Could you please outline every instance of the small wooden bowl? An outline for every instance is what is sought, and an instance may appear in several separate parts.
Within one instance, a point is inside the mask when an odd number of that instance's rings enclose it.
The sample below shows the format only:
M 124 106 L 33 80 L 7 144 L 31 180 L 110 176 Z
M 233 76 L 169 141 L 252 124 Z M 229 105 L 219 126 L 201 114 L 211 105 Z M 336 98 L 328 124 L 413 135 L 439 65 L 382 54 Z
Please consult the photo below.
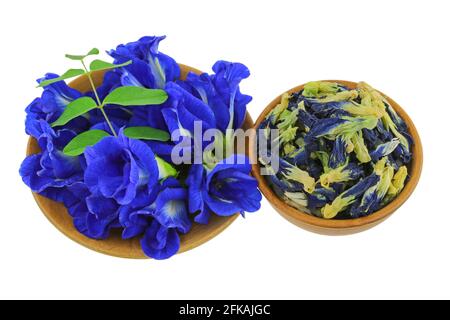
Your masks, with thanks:
M 101 253 L 122 258 L 143 259 L 148 258 L 142 251 L 138 238 L 127 240 L 122 239 L 119 231 L 113 231 L 107 239 L 103 240 L 96 240 L 86 237 L 77 231 L 73 225 L 73 221 L 63 204 L 51 200 L 36 193 L 32 193 L 41 210 L 51 223 L 61 232 L 74 241 L 88 248 Z M 180 235 L 181 243 L 179 253 L 193 249 L 210 240 L 227 228 L 240 214 L 224 217 L 213 215 L 207 225 L 203 225 L 194 223 L 190 232 L 184 235 Z M 90 91 L 90 86 L 87 78 L 82 76 L 71 82 L 69 86 L 82 92 Z M 30 137 L 27 147 L 26 154 L 29 155 L 41 152 L 35 138 Z M 189 71 L 201 75 L 201 71 L 185 65 L 179 64 L 181 71 L 181 79 L 185 79 Z M 103 72 L 92 74 L 96 87 L 102 83 L 104 74 Z M 253 127 L 253 122 L 249 114 L 247 113 L 243 128 L 248 129 Z
M 386 219 L 406 201 L 412 193 L 418 183 L 421 173 L 423 161 L 423 153 L 420 138 L 416 129 L 412 121 L 405 111 L 393 100 L 384 94 L 380 92 L 389 102 L 399 115 L 408 125 L 409 132 L 415 143 L 412 148 L 412 161 L 409 165 L 408 171 L 410 179 L 406 184 L 402 192 L 388 205 L 368 216 L 360 218 L 345 220 L 341 220 L 325 219 L 316 217 L 296 209 L 283 202 L 272 190 L 265 179 L 260 173 L 260 167 L 254 153 L 250 151 L 250 155 L 252 162 L 252 174 L 258 181 L 260 189 L 271 205 L 285 218 L 292 223 L 306 230 L 326 235 L 343 235 L 357 233 L 368 229 L 380 223 Z M 274 107 L 280 103 L 281 99 L 281 94 L 269 104 L 258 118 L 253 129 L 257 130 L 266 116 Z M 351 89 L 356 88 L 357 83 L 348 81 L 338 80 L 326 80 L 344 85 Z M 256 150 L 256 136 L 254 131 L 250 139 L 250 150 Z M 300 85 L 287 91 L 291 94 L 303 89 L 304 85 Z

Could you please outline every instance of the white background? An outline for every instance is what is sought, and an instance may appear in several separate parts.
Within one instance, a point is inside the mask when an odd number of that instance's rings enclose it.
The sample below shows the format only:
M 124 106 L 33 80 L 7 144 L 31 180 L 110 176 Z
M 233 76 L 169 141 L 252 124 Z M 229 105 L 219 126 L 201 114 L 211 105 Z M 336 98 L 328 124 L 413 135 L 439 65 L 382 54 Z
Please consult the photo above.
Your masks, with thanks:
M 448 1 L 241 1 L 43 1 L 0 1 L 1 115 L 0 266 L 0 298 L 193 298 L 255 299 L 342 298 L 450 298 L 450 254 L 449 165 L 450 25 Z M 208 71 L 217 59 L 244 62 L 253 74 L 242 86 L 242 91 L 255 97 L 248 109 L 254 119 L 275 96 L 294 86 L 311 80 L 332 79 L 363 80 L 391 96 L 408 112 L 418 128 L 424 146 L 425 162 L 421 180 L 411 199 L 388 220 L 371 230 L 353 236 L 331 237 L 316 235 L 300 229 L 281 218 L 264 199 L 261 211 L 239 219 L 221 235 L 198 248 L 165 261 L 137 261 L 114 258 L 93 252 L 67 239 L 46 220 L 18 175 L 18 169 L 24 155 L 27 138 L 24 132 L 24 108 L 41 91 L 36 89 L 34 80 L 49 71 L 60 73 L 70 66 L 63 53 L 81 53 L 95 46 L 106 50 L 120 43 L 137 40 L 141 35 L 168 35 L 160 49 L 183 63 Z

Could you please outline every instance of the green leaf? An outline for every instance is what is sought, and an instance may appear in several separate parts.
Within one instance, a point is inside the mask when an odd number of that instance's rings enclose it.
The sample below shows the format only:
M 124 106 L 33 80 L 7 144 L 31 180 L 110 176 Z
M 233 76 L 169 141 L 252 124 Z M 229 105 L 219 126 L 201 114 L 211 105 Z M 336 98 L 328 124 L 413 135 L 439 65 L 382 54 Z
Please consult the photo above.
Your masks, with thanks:
M 37 87 L 44 87 L 53 83 L 63 80 L 75 77 L 81 75 L 85 73 L 85 71 L 81 69 L 68 69 L 64 74 L 59 77 L 47 80 L 41 82 Z
M 92 98 L 88 97 L 82 97 L 69 103 L 65 108 L 61 115 L 56 121 L 52 123 L 52 127 L 65 125 L 67 123 L 71 120 L 79 116 L 80 116 L 89 111 L 96 108 L 97 106 L 96 102 Z
M 80 155 L 85 152 L 86 147 L 94 145 L 105 137 L 110 136 L 109 133 L 102 130 L 90 130 L 80 134 L 74 138 L 67 144 L 63 150 L 63 153 L 69 156 L 76 156 Z
M 124 133 L 127 137 L 136 139 L 149 140 L 167 141 L 171 138 L 168 132 L 150 127 L 146 126 L 138 126 L 136 127 L 129 127 L 124 129 Z
M 107 70 L 113 69 L 121 67 L 126 66 L 132 63 L 132 60 L 130 60 L 124 63 L 120 64 L 114 64 L 104 61 L 96 59 L 97 60 L 93 60 L 90 65 L 90 71 L 94 71 Z
M 92 48 L 87 54 L 83 55 L 78 55 L 66 54 L 65 57 L 72 60 L 78 60 L 76 61 L 82 60 L 88 56 L 92 55 L 96 55 L 99 54 L 99 50 L 96 48 Z
M 136 106 L 153 105 L 157 105 L 161 104 L 166 101 L 168 97 L 166 91 L 159 89 L 149 89 L 141 87 L 133 86 L 125 86 L 117 88 L 110 93 L 106 97 L 103 102 L 103 104 L 115 104 L 123 106 Z

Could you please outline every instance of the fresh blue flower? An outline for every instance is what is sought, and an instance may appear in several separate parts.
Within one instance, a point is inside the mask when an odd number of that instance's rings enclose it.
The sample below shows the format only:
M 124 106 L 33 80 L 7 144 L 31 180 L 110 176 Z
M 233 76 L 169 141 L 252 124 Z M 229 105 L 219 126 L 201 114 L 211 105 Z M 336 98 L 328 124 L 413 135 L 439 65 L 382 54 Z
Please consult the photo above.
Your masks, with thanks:
M 168 228 L 160 224 L 157 220 L 153 220 L 149 228 L 147 228 L 143 237 L 141 240 L 141 245 L 143 250 L 146 255 L 155 259 L 160 260 L 166 259 L 171 257 L 177 253 L 180 247 L 180 239 L 176 229 L 174 228 Z
M 133 60 L 132 64 L 124 68 L 127 79 L 128 83 L 133 83 L 134 78 L 140 81 L 150 81 L 153 83 L 148 87 L 164 89 L 166 82 L 174 81 L 180 77 L 180 68 L 174 59 L 160 52 L 158 48 L 159 44 L 165 37 L 146 36 L 141 38 L 137 41 L 128 43 L 124 45 L 120 45 L 114 50 L 109 51 L 109 54 L 115 59 L 114 63 L 122 63 L 129 60 Z M 148 68 L 143 68 L 137 61 L 144 62 Z M 142 73 L 141 72 L 146 73 L 144 78 Z M 141 75 L 140 80 L 137 74 Z
M 206 224 L 209 220 L 212 213 L 222 216 L 228 216 L 240 212 L 242 215 L 245 211 L 250 212 L 257 211 L 260 207 L 260 202 L 262 198 L 261 194 L 257 188 L 257 180 L 250 176 L 251 167 L 247 158 L 242 155 L 235 155 L 218 163 L 211 171 L 207 171 L 202 165 L 192 165 L 186 183 L 189 188 L 189 211 L 196 214 L 195 222 Z
M 242 80 L 249 77 L 250 73 L 247 67 L 240 63 L 235 63 L 224 61 L 217 61 L 212 68 L 215 74 L 211 75 L 206 74 L 198 75 L 191 73 L 188 74 L 187 78 L 182 85 L 184 87 L 210 107 L 214 113 L 217 124 L 217 128 L 223 131 L 227 129 L 234 129 L 241 128 L 246 116 L 246 106 L 251 101 L 251 97 L 240 92 L 239 85 Z
M 82 180 L 82 171 L 79 157 L 65 156 L 62 152 L 63 147 L 76 135 L 72 130 L 63 129 L 56 132 L 52 129 L 48 123 L 43 120 L 34 121 L 33 130 L 38 136 L 38 143 L 41 149 L 40 153 L 28 156 L 23 162 L 20 169 L 20 174 L 24 182 L 32 191 L 43 195 L 57 201 L 61 201 L 63 188 L 78 181 Z
M 124 205 L 130 203 L 134 198 L 148 194 L 158 180 L 158 168 L 154 153 L 144 142 L 134 139 L 130 139 L 123 135 L 123 131 L 121 131 L 118 137 L 106 137 L 93 146 L 87 148 L 84 154 L 86 159 L 87 165 L 84 176 L 85 182 L 92 193 L 101 195 L 107 198 L 113 198 L 120 204 Z
M 64 203 L 70 215 L 72 216 L 75 228 L 81 233 L 86 236 L 93 239 L 104 239 L 108 237 L 111 229 L 120 227 L 118 216 L 119 205 L 113 198 L 106 198 L 100 195 L 92 195 L 86 185 L 82 182 L 78 182 L 68 187 L 64 199 Z
M 167 83 L 166 90 L 169 97 L 166 103 L 169 107 L 163 109 L 162 112 L 168 128 L 171 133 L 178 129 L 182 136 L 193 137 L 194 133 L 194 128 L 195 122 L 201 123 L 203 131 L 216 127 L 216 120 L 213 112 L 203 101 L 193 96 L 187 91 L 176 83 Z
M 39 138 L 39 133 L 34 130 L 37 125 L 36 122 L 40 120 L 44 120 L 48 123 L 51 123 L 57 119 L 62 113 L 65 107 L 71 102 L 82 96 L 80 92 L 67 86 L 64 81 L 59 81 L 45 87 L 41 97 L 34 99 L 30 105 L 25 110 L 27 114 L 25 128 L 26 133 L 36 138 Z M 74 119 L 75 125 L 70 129 L 77 128 L 83 130 L 85 126 L 83 118 Z M 55 74 L 49 73 L 37 81 L 39 83 L 45 80 L 52 79 L 59 76 Z
M 188 216 L 188 210 L 187 206 L 188 194 L 187 190 L 184 188 L 177 182 L 178 186 L 165 187 L 158 195 L 155 202 L 155 210 L 153 216 L 161 225 L 167 228 L 175 228 L 179 231 L 185 234 L 191 229 L 191 222 Z
M 167 83 L 177 80 L 180 76 L 180 68 L 174 59 L 160 52 L 158 48 L 159 44 L 166 37 L 151 37 L 147 36 L 135 41 L 124 45 L 120 45 L 114 50 L 107 52 L 115 59 L 114 63 L 122 63 L 132 59 L 132 63 L 115 71 L 120 75 L 121 85 L 138 86 L 149 88 L 157 88 L 164 89 Z M 163 116 L 161 112 L 165 105 L 166 104 L 148 107 L 137 107 L 133 108 L 133 115 L 129 124 L 131 126 L 149 126 L 163 130 L 167 129 Z

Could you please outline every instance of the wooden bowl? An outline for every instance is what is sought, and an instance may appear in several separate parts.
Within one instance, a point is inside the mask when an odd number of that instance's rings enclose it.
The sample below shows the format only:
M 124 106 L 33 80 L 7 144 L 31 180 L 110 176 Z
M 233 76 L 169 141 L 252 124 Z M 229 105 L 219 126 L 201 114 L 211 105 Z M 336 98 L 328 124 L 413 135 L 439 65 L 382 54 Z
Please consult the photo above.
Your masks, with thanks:
M 73 225 L 72 217 L 68 213 L 63 204 L 51 200 L 34 192 L 33 195 L 38 205 L 44 214 L 55 227 L 72 240 L 88 248 L 101 253 L 113 256 L 125 258 L 141 259 L 148 258 L 142 251 L 138 238 L 127 240 L 122 240 L 119 230 L 113 230 L 110 236 L 104 240 L 96 240 L 86 237 L 77 231 Z M 197 247 L 213 238 L 223 231 L 237 218 L 239 214 L 226 217 L 213 215 L 207 225 L 203 225 L 194 223 L 190 232 L 184 235 L 180 235 L 181 241 L 179 253 L 187 251 Z M 90 86 L 87 78 L 84 75 L 71 82 L 69 86 L 82 92 L 90 91 Z M 29 155 L 41 152 L 35 138 L 30 137 L 27 147 L 26 154 Z M 185 65 L 179 64 L 181 71 L 181 79 L 185 79 L 188 72 L 201 73 L 201 71 Z M 103 72 L 92 74 L 96 87 L 102 83 L 104 74 Z M 253 122 L 249 114 L 247 113 L 243 128 L 248 129 L 253 127 Z
M 408 171 L 410 179 L 406 184 L 402 192 L 388 205 L 368 216 L 354 219 L 342 220 L 325 219 L 313 216 L 292 207 L 281 200 L 272 190 L 265 179 L 260 173 L 260 167 L 254 153 L 250 151 L 250 155 L 252 162 L 252 174 L 258 180 L 260 189 L 271 205 L 285 218 L 292 223 L 309 231 L 327 235 L 343 235 L 357 233 L 368 229 L 380 223 L 386 219 L 406 201 L 412 193 L 418 183 L 421 173 L 423 161 L 423 153 L 420 138 L 416 129 L 412 121 L 405 111 L 393 100 L 384 94 L 380 92 L 389 102 L 399 115 L 407 124 L 410 133 L 415 143 L 412 148 L 412 162 L 409 164 Z M 280 103 L 281 99 L 281 94 L 269 104 L 258 118 L 253 128 L 257 129 L 266 116 L 274 107 Z M 325 80 L 327 81 L 336 82 L 352 89 L 356 88 L 357 83 L 348 81 L 338 80 Z M 250 139 L 250 150 L 256 150 L 256 136 L 254 131 Z M 300 85 L 287 91 L 291 94 L 303 89 L 304 85 Z

